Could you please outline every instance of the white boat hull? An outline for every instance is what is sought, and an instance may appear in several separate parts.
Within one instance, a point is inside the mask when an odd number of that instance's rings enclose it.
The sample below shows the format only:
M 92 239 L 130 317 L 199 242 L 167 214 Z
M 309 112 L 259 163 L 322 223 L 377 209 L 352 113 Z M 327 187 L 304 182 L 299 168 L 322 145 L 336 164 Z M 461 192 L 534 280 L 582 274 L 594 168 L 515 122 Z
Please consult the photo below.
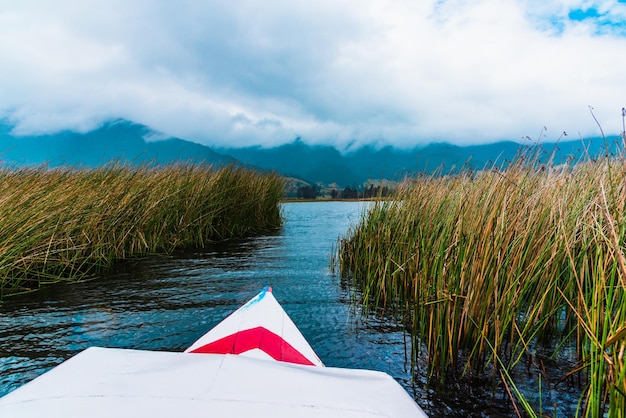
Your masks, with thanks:
M 146 417 L 155 418 L 195 416 L 218 417 L 272 417 L 276 418 L 313 417 L 418 417 L 425 416 L 408 394 L 387 374 L 372 371 L 304 366 L 232 355 L 207 354 L 203 355 L 104 348 L 89 348 L 28 384 L 0 399 L 0 417 L 57 417 L 61 418 L 76 417 Z

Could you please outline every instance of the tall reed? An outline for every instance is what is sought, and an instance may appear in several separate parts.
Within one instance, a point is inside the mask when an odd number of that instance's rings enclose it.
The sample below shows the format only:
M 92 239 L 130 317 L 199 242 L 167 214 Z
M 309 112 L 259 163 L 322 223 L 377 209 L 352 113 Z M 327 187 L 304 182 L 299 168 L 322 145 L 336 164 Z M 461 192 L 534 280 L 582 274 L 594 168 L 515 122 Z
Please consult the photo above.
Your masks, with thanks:
M 35 288 L 47 282 L 81 277 L 111 266 L 115 260 L 151 253 L 169 253 L 177 249 L 203 246 L 212 241 L 251 234 L 280 225 L 282 221 L 279 204 L 283 194 L 283 179 L 274 174 L 262 174 L 231 166 L 220 169 L 197 165 L 175 165 L 157 168 L 112 165 L 100 169 L 42 168 L 5 169 L 0 172 L 0 290 L 7 292 Z
M 469 373 L 494 375 L 506 384 L 515 383 L 505 378 L 522 360 L 531 361 L 538 346 L 550 346 L 555 351 L 572 344 L 577 346 L 580 361 L 578 371 L 586 376 L 588 384 L 580 403 L 580 415 L 597 417 L 608 411 L 611 416 L 622 416 L 626 410 L 626 369 L 623 364 L 626 341 L 626 260 L 624 256 L 626 225 L 626 163 L 609 159 L 550 169 L 521 158 L 507 169 L 495 169 L 453 176 L 423 177 L 406 180 L 393 200 L 377 203 L 364 215 L 360 223 L 339 243 L 338 256 L 343 276 L 348 277 L 366 305 L 402 313 L 412 333 L 414 361 L 423 348 L 428 359 L 428 373 L 434 379 L 445 380 Z

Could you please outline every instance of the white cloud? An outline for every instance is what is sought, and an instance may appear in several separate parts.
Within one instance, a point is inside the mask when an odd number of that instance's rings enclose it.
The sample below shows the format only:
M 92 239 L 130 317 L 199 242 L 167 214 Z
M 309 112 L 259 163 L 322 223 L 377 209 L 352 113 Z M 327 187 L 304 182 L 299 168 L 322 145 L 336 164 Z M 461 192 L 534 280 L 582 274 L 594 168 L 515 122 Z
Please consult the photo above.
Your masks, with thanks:
M 562 131 L 587 136 L 599 134 L 587 107 L 592 105 L 606 132 L 621 132 L 621 108 L 626 106 L 626 38 L 619 23 L 626 21 L 626 4 L 613 1 L 537 0 L 459 0 L 379 2 L 375 0 L 265 1 L 240 0 L 236 2 L 140 0 L 131 2 L 116 0 L 0 1 L 0 116 L 14 122 L 18 133 L 41 133 L 65 129 L 88 130 L 110 118 L 126 118 L 170 134 L 209 144 L 249 145 L 285 143 L 300 135 L 305 141 L 346 146 L 351 143 L 388 142 L 406 146 L 444 140 L 462 144 L 521 138 L 547 126 L 556 139 Z M 570 20 L 570 12 L 596 10 L 600 17 Z

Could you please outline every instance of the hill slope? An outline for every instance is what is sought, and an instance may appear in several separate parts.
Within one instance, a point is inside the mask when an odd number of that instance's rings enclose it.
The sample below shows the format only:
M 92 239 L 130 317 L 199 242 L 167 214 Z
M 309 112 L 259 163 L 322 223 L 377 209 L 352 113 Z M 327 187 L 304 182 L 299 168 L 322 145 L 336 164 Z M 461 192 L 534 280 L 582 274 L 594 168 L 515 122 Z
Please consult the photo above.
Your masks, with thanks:
M 340 186 L 360 185 L 371 179 L 399 180 L 405 176 L 420 173 L 431 174 L 438 171 L 445 174 L 467 168 L 478 170 L 495 166 L 502 166 L 513 160 L 522 150 L 531 150 L 535 146 L 506 141 L 489 144 L 463 147 L 444 143 L 435 143 L 406 150 L 399 149 L 389 146 L 379 149 L 365 147 L 343 154 L 333 147 L 327 146 L 310 146 L 298 140 L 291 143 L 274 148 L 251 147 L 245 148 L 216 148 L 217 152 L 230 155 L 242 162 L 306 180 L 311 183 L 319 183 L 323 184 L 336 183 Z M 606 147 L 603 140 L 595 139 L 584 142 L 578 141 L 562 142 L 558 144 L 546 143 L 541 146 L 541 159 L 545 162 L 553 158 L 553 164 L 561 164 L 571 160 L 578 161 L 587 153 L 594 157 L 603 152 Z M 611 138 L 608 142 L 608 147 L 615 151 L 615 145 L 618 138 Z
M 218 154 L 206 146 L 176 138 L 169 138 L 157 141 L 146 141 L 146 137 L 155 134 L 149 128 L 126 121 L 114 121 L 106 124 L 96 130 L 83 134 L 72 132 L 63 132 L 51 135 L 16 137 L 11 135 L 9 126 L 0 126 L 0 161 L 6 166 L 34 165 L 45 164 L 52 167 L 65 165 L 74 166 L 94 167 L 114 161 L 133 164 L 146 164 L 150 163 L 163 164 L 186 161 L 211 163 L 219 166 L 235 162 L 233 158 Z

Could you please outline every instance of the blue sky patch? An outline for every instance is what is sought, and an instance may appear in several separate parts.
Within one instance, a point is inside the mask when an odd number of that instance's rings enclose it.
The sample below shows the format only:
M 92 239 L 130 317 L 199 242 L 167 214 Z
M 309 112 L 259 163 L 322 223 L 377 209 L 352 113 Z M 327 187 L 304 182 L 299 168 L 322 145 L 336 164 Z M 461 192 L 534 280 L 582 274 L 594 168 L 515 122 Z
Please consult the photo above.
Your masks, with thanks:
M 574 10 L 569 13 L 569 17 L 571 20 L 580 21 L 591 18 L 597 18 L 601 16 L 595 8 L 590 8 L 585 10 L 579 9 Z
M 587 21 L 595 25 L 595 35 L 601 35 L 611 34 L 615 35 L 626 36 L 626 21 L 618 19 L 619 17 L 614 16 L 609 13 L 601 13 L 594 7 L 586 9 L 577 9 L 573 10 L 568 14 L 568 18 L 572 21 L 582 22 L 583 21 Z M 626 3 L 626 0 L 619 0 L 620 3 Z

